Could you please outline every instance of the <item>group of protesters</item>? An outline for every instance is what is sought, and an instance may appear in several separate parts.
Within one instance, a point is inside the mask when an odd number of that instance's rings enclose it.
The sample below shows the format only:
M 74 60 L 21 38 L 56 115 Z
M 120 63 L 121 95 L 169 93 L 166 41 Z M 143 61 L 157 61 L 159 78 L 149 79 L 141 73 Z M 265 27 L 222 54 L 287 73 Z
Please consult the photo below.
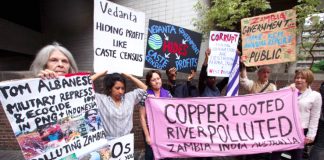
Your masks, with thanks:
M 101 72 L 96 73 L 90 77 L 94 81 L 103 76 L 103 80 L 104 94 L 95 93 L 95 96 L 103 127 L 108 139 L 112 139 L 126 135 L 130 133 L 133 127 L 133 116 L 134 106 L 140 103 L 140 120 L 143 132 L 145 143 L 145 160 L 155 159 L 150 145 L 151 141 L 147 124 L 144 98 L 148 96 L 161 97 L 178 97 L 182 98 L 187 97 L 212 97 L 221 96 L 222 91 L 228 83 L 228 78 L 224 78 L 217 83 L 216 77 L 207 75 L 208 58 L 211 52 L 208 48 L 205 53 L 205 58 L 200 72 L 198 88 L 191 82 L 197 72 L 191 71 L 187 78 L 187 82 L 183 83 L 176 82 L 177 72 L 176 68 L 169 68 L 165 71 L 168 78 L 167 83 L 163 84 L 161 74 L 159 70 L 151 70 L 147 72 L 145 84 L 137 78 L 129 74 L 110 73 L 106 70 Z M 311 85 L 314 80 L 314 74 L 308 69 L 303 69 L 295 71 L 294 83 L 288 87 L 298 90 L 298 105 L 300 113 L 301 124 L 305 135 L 305 145 L 314 143 L 314 146 L 310 153 L 310 160 L 319 160 L 324 154 L 324 116 L 321 111 L 323 100 L 320 93 L 311 89 Z M 30 70 L 38 77 L 45 79 L 55 78 L 61 75 L 73 73 L 77 73 L 78 69 L 75 61 L 71 53 L 64 47 L 57 43 L 53 43 L 44 47 L 40 50 L 31 66 Z M 240 85 L 247 90 L 250 94 L 269 92 L 277 90 L 276 84 L 270 82 L 269 78 L 271 71 L 271 67 L 267 66 L 260 66 L 257 72 L 258 80 L 250 80 L 247 76 L 245 67 L 242 67 L 240 73 Z M 267 154 L 240 156 L 236 158 L 241 159 L 253 159 L 258 157 L 262 157 L 266 159 L 276 160 L 280 159 L 282 152 L 274 152 Z M 297 149 L 288 151 L 294 160 L 303 160 L 303 149 Z M 138 88 L 126 93 L 126 79 L 132 81 Z M 324 91 L 324 82 L 321 90 L 322 96 Z M 207 157 L 202 159 L 211 159 L 211 157 Z

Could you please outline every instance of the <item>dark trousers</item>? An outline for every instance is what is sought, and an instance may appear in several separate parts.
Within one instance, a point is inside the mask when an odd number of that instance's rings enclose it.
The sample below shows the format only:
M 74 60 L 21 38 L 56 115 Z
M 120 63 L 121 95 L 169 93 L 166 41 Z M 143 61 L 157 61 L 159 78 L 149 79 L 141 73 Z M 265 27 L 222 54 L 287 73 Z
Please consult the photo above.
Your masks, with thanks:
M 310 156 L 309 160 L 319 160 L 324 159 L 324 120 L 320 120 L 319 123 L 319 124 L 314 145 L 311 150 L 310 152 Z
M 293 150 L 288 151 L 285 153 L 289 153 L 291 156 L 291 160 L 303 160 L 303 157 L 304 149 L 295 149 Z M 284 152 L 273 152 L 271 155 L 271 160 L 280 160 L 281 154 Z M 308 130 L 309 129 L 304 129 L 304 135 L 306 135 Z
M 153 160 L 154 158 L 153 150 L 152 149 L 150 145 L 148 144 L 147 143 L 145 139 L 145 136 L 143 132 L 144 141 L 145 149 L 145 160 Z
M 294 150 L 287 151 L 287 154 L 288 152 L 291 156 L 291 160 L 303 160 L 303 149 L 296 149 Z M 273 152 L 271 156 L 271 160 L 281 160 L 281 154 L 284 152 Z

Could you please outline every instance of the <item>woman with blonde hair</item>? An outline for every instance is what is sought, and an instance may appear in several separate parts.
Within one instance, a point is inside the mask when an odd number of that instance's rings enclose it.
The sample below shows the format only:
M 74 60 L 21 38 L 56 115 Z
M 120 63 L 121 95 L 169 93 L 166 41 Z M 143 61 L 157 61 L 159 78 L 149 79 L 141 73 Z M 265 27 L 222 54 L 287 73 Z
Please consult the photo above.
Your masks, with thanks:
M 300 69 L 295 72 L 294 82 L 291 86 L 298 89 L 298 106 L 300 113 L 301 125 L 304 130 L 305 137 L 304 144 L 306 145 L 312 143 L 314 140 L 317 132 L 319 119 L 320 118 L 322 102 L 322 98 L 319 92 L 311 90 L 311 85 L 314 80 L 314 76 L 311 70 L 307 69 Z M 293 160 L 303 160 L 303 149 L 295 149 L 288 152 L 290 153 Z M 280 152 L 276 152 L 272 154 L 271 160 L 279 160 L 281 154 Z

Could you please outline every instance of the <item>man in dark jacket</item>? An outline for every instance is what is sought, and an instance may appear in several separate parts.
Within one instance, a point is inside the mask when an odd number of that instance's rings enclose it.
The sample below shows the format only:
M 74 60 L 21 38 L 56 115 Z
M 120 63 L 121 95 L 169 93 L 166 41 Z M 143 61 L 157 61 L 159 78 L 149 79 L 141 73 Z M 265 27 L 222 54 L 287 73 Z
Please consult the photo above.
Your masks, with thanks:
M 176 80 L 177 75 L 177 71 L 175 67 L 171 67 L 173 68 L 169 68 L 166 70 L 166 74 L 168 78 L 168 82 L 163 84 L 163 88 L 164 88 L 170 91 L 171 95 L 174 97 L 182 98 L 189 97 L 197 97 L 198 95 L 198 91 L 196 87 L 191 83 L 192 79 L 195 77 L 196 73 L 194 70 L 191 70 L 191 73 L 188 75 L 186 83 L 177 83 Z

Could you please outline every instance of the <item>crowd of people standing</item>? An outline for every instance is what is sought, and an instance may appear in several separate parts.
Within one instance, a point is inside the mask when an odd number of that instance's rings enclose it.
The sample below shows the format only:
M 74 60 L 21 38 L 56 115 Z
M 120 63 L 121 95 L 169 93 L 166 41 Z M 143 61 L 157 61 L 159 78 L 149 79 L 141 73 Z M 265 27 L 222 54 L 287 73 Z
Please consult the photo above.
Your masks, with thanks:
M 140 122 L 143 129 L 143 135 L 145 143 L 145 159 L 149 160 L 154 159 L 154 155 L 150 146 L 151 141 L 147 124 L 144 99 L 148 96 L 173 98 L 171 97 L 214 97 L 222 95 L 222 91 L 228 82 L 228 78 L 224 78 L 220 81 L 217 81 L 217 77 L 208 76 L 207 73 L 208 58 L 210 54 L 210 48 L 205 51 L 205 59 L 201 68 L 198 85 L 198 88 L 191 82 L 196 74 L 195 70 L 190 72 L 185 83 L 181 83 L 176 79 L 177 71 L 174 67 L 166 69 L 168 80 L 165 84 L 162 84 L 162 76 L 159 70 L 151 70 L 147 72 L 145 83 L 133 76 L 125 73 L 109 73 L 108 70 L 93 74 L 90 78 L 94 81 L 101 77 L 104 77 L 102 81 L 104 89 L 104 93 L 96 93 L 95 95 L 98 108 L 98 112 L 101 117 L 101 122 L 108 139 L 116 138 L 131 133 L 133 126 L 133 115 L 135 106 L 140 102 Z M 322 83 L 321 94 L 311 88 L 314 78 L 313 72 L 308 69 L 296 70 L 294 78 L 294 83 L 290 87 L 298 90 L 298 107 L 301 117 L 302 128 L 304 129 L 305 137 L 304 145 L 314 143 L 314 146 L 310 153 L 310 160 L 319 160 L 324 155 L 323 124 L 324 126 L 323 109 L 323 101 L 322 97 L 324 88 Z M 36 77 L 40 77 L 44 79 L 56 78 L 61 75 L 79 72 L 76 63 L 71 53 L 64 47 L 57 43 L 53 43 L 44 47 L 40 50 L 30 68 Z M 277 90 L 277 86 L 268 80 L 271 73 L 271 67 L 267 66 L 260 66 L 257 72 L 257 80 L 250 80 L 247 76 L 246 69 L 242 68 L 240 75 L 240 85 L 252 94 L 269 92 Z M 289 151 L 293 160 L 301 160 L 303 155 L 303 149 L 296 149 Z M 274 160 L 280 159 L 281 152 L 275 152 L 262 157 L 264 158 Z M 137 88 L 126 93 L 126 78 L 134 83 Z M 245 159 L 250 159 L 254 156 L 248 158 L 244 156 L 238 158 Z

